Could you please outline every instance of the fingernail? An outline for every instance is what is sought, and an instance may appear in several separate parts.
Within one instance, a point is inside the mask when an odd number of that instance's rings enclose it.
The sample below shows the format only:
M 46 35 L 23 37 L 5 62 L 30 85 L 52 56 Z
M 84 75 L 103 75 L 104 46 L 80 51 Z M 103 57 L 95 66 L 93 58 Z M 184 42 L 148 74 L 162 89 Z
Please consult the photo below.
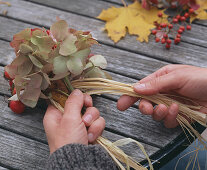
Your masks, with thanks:
M 138 90 L 142 90 L 142 89 L 146 88 L 146 85 L 144 84 L 136 83 L 134 86 L 134 88 Z
M 83 118 L 86 123 L 90 124 L 92 120 L 92 116 L 89 114 Z
M 72 94 L 77 96 L 81 95 L 81 91 L 77 89 L 75 89 L 72 93 Z
M 94 138 L 94 135 L 91 133 L 89 133 L 88 136 L 88 140 L 89 142 L 93 142 Z

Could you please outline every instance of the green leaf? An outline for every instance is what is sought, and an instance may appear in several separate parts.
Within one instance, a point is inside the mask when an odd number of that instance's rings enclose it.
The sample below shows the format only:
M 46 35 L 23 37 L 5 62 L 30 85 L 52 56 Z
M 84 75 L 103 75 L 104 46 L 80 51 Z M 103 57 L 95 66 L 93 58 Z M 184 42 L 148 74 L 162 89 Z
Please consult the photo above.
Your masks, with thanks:
M 53 64 L 54 68 L 53 73 L 55 74 L 59 74 L 64 73 L 68 71 L 68 69 L 66 65 L 66 63 L 68 59 L 68 58 L 62 56 L 58 56 L 54 58 Z
M 69 34 L 65 40 L 64 40 L 60 46 L 60 50 L 59 53 L 64 56 L 67 56 L 72 54 L 76 52 L 77 50 L 76 45 L 75 47 L 75 43 L 77 39 L 77 37 L 72 34 Z
M 105 58 L 101 55 L 95 55 L 93 56 L 88 60 L 92 62 L 94 66 L 99 67 L 103 69 L 105 69 L 107 66 L 107 62 Z
M 98 67 L 94 67 L 94 68 L 87 72 L 84 77 L 87 78 L 102 78 L 111 79 L 111 76 L 110 75 L 99 68 Z
M 75 57 L 71 56 L 73 57 L 69 57 L 71 58 L 67 61 L 66 65 L 67 63 L 67 67 L 72 74 L 76 76 L 81 74 L 83 72 L 83 68 L 84 68 L 83 64 L 80 58 Z
M 29 57 L 34 65 L 39 68 L 42 68 L 43 67 L 42 63 L 33 56 L 34 55 L 29 54 Z
M 27 28 L 25 29 L 20 32 L 16 34 L 15 34 L 13 39 L 16 40 L 30 40 L 31 36 L 31 29 L 29 28 Z
M 33 52 L 33 50 L 29 45 L 25 44 L 21 44 L 19 47 L 20 52 L 24 54 L 27 54 Z
M 35 45 L 37 45 L 40 51 L 48 53 L 52 50 L 52 48 L 55 44 L 55 43 L 51 37 L 47 36 L 39 37 L 41 36 L 34 36 L 31 38 L 31 42 Z
M 60 20 L 58 21 L 51 26 L 50 30 L 52 34 L 57 41 L 63 41 L 65 39 L 68 34 L 68 26 L 67 22 L 63 20 Z

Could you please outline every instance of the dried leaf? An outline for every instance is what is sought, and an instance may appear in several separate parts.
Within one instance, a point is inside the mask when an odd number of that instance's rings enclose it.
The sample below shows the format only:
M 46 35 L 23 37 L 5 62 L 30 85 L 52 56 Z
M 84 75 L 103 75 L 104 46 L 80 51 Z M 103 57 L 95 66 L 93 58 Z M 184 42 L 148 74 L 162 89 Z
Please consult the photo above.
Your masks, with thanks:
M 95 55 L 93 56 L 88 60 L 92 62 L 94 66 L 99 67 L 103 69 L 105 69 L 107 65 L 107 62 L 105 58 L 101 55 Z
M 29 54 L 29 57 L 32 62 L 36 67 L 41 68 L 43 67 L 42 63 L 37 59 L 35 58 L 37 57 L 32 56 L 34 55 Z
M 30 59 L 28 57 L 26 58 L 25 59 L 25 60 L 22 64 L 18 66 L 17 71 L 18 74 L 22 76 L 24 76 L 28 74 L 32 71 L 33 65 Z
M 86 49 L 81 50 L 71 55 L 76 58 L 80 58 L 84 66 L 85 66 L 86 62 L 86 60 L 91 51 L 90 48 L 86 48 Z
M 111 79 L 111 76 L 108 76 L 110 75 L 99 68 L 98 67 L 94 67 L 94 68 L 87 72 L 84 77 L 87 78 L 106 78 L 107 80 L 107 78 Z
M 37 45 L 40 51 L 48 53 L 52 50 L 52 48 L 55 44 L 55 43 L 51 37 L 47 36 L 39 37 L 41 36 L 34 36 L 31 38 L 31 42 L 35 45 Z
M 68 26 L 67 22 L 63 20 L 60 20 L 58 21 L 51 26 L 50 30 L 52 34 L 57 41 L 63 41 L 65 39 L 68 34 Z
M 167 18 L 167 15 L 164 14 L 164 10 L 157 9 L 156 7 L 153 7 L 149 10 L 144 9 L 138 1 L 135 1 L 134 3 L 128 6 L 119 8 L 112 7 L 106 10 L 101 11 L 103 12 L 96 18 L 106 21 L 105 29 L 108 31 L 108 35 L 115 43 L 119 41 L 120 39 L 126 35 L 127 29 L 130 35 L 138 35 L 137 41 L 138 40 L 141 42 L 146 41 L 144 42 L 148 42 L 148 37 L 151 33 L 151 29 L 155 28 L 154 23 L 154 21 L 159 21 L 159 17 L 157 15 L 158 11 L 159 12 L 163 13 L 163 18 L 166 18 L 161 22 L 165 22 L 168 23 Z
M 67 62 L 69 58 L 67 57 L 62 56 L 59 56 L 55 57 L 53 62 L 54 70 L 53 69 L 54 74 L 60 74 L 64 73 L 68 71 L 68 69 L 66 65 L 66 61 Z
M 207 8 L 207 1 L 205 0 L 197 0 L 196 3 L 201 7 L 199 8 L 195 11 L 195 14 L 190 17 L 190 22 L 194 21 L 196 19 L 202 20 L 206 20 L 207 18 L 207 10 L 206 12 Z
M 83 71 L 83 69 L 84 67 L 81 59 L 77 57 L 73 57 L 74 56 L 70 57 L 70 58 L 67 62 L 66 64 L 68 69 L 72 74 L 76 76 L 81 74 Z
M 33 50 L 29 45 L 25 44 L 21 44 L 19 47 L 20 52 L 24 54 L 27 54 L 33 52 Z
M 64 40 L 60 46 L 60 50 L 59 53 L 64 56 L 67 56 L 72 54 L 76 52 L 77 50 L 76 46 L 75 45 L 76 40 L 77 42 L 77 37 L 71 34 L 69 34 L 65 40 Z

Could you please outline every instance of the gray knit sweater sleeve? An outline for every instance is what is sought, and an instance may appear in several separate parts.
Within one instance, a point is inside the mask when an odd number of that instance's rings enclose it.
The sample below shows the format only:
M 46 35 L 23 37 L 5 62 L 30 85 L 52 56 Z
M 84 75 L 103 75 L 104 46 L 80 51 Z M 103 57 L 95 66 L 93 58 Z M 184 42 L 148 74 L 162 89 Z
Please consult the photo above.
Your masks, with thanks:
M 114 162 L 107 152 L 106 153 L 105 149 L 98 145 L 87 145 L 89 146 L 78 144 L 68 144 L 55 151 L 49 158 L 49 160 L 47 164 L 47 169 L 50 170 L 101 170 L 113 170 L 117 169 L 117 168 Z

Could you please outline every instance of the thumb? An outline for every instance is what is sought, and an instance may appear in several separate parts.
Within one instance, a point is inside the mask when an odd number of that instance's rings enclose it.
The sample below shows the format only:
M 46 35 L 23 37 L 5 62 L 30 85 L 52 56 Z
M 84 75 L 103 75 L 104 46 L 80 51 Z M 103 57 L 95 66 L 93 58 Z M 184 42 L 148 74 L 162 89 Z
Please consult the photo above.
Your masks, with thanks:
M 180 80 L 178 79 L 176 74 L 174 73 L 171 73 L 152 79 L 149 81 L 143 83 L 139 83 L 139 82 L 134 85 L 134 91 L 139 94 L 146 95 L 152 95 L 163 92 L 167 92 L 173 90 L 178 89 L 180 84 Z
M 81 117 L 81 111 L 84 104 L 84 96 L 82 92 L 79 90 L 77 89 L 73 91 L 68 98 L 65 103 L 64 113 L 63 117 L 67 118 L 80 119 Z

